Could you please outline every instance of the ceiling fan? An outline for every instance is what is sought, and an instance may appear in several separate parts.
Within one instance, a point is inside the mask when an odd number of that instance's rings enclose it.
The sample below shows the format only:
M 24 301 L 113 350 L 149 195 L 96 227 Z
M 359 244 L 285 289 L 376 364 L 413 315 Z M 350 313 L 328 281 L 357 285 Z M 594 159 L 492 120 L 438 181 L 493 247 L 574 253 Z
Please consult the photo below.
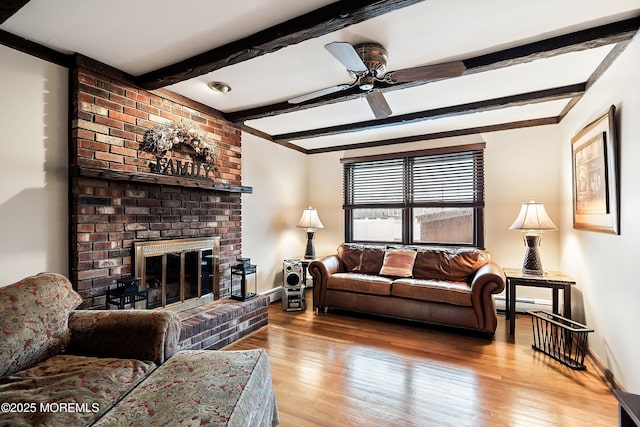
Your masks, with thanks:
M 372 111 L 377 119 L 384 119 L 393 113 L 381 91 L 375 88 L 376 82 L 383 82 L 389 84 L 404 83 L 414 81 L 429 81 L 444 78 L 456 77 L 462 75 L 466 68 L 462 61 L 458 61 L 417 67 L 394 71 L 386 72 L 387 52 L 384 47 L 376 43 L 364 43 L 354 46 L 346 42 L 331 42 L 324 47 L 339 61 L 346 67 L 349 74 L 354 80 L 351 84 L 342 84 L 319 90 L 287 100 L 292 104 L 298 104 L 313 99 L 352 88 L 357 85 L 366 94 L 366 98 Z

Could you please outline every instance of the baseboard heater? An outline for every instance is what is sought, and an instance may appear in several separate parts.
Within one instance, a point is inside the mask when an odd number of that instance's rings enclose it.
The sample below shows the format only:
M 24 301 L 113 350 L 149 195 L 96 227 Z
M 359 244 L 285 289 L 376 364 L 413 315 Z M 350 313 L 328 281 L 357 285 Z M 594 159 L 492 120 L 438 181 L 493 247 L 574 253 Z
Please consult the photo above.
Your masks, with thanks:
M 527 310 L 540 310 L 551 311 L 552 307 L 552 304 L 550 300 L 535 299 L 527 298 L 516 298 L 516 312 L 523 312 Z M 269 297 L 269 304 L 281 300 L 282 296 L 282 286 L 278 286 L 276 287 L 260 293 L 261 295 L 265 295 Z M 500 295 L 495 297 L 496 307 L 499 310 L 505 310 L 505 296 Z
M 282 286 L 278 286 L 276 287 L 260 293 L 262 295 L 268 296 L 269 298 L 269 304 L 282 299 Z
M 524 312 L 527 310 L 537 310 L 552 311 L 552 302 L 549 300 L 538 299 L 524 298 L 516 298 L 516 312 Z M 496 308 L 499 310 L 505 310 L 505 303 L 506 297 L 502 295 L 495 296 Z

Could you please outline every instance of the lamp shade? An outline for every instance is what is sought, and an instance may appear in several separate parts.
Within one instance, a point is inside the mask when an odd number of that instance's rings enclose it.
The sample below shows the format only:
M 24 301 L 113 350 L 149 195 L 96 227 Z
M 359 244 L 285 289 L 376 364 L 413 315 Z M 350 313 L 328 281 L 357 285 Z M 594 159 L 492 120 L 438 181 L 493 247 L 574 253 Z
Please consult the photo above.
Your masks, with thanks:
M 297 227 L 301 228 L 312 229 L 320 229 L 324 227 L 318 216 L 317 210 L 311 207 L 304 210 L 301 218 L 297 226 Z
M 550 230 L 557 230 L 556 226 L 548 216 L 542 203 L 538 203 L 532 198 L 528 203 L 524 203 L 517 218 L 509 228 L 511 229 L 526 230 L 535 230 L 539 231 Z

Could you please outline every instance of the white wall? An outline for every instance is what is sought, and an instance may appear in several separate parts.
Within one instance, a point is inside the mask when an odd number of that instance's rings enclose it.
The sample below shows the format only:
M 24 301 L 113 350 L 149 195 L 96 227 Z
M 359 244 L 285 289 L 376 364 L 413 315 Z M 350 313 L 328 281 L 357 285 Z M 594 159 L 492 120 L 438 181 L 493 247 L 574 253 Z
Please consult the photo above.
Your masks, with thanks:
M 573 308 L 595 332 L 590 335 L 590 348 L 613 373 L 615 377 L 627 391 L 640 394 L 640 370 L 638 366 L 640 351 L 640 336 L 636 329 L 640 323 L 640 284 L 637 264 L 639 255 L 640 225 L 638 218 L 640 211 L 640 168 L 638 162 L 640 158 L 640 86 L 638 75 L 640 68 L 640 37 L 636 36 L 633 41 L 561 123 L 563 150 L 561 160 L 562 209 L 561 228 L 562 241 L 561 260 L 562 269 L 576 278 L 579 298 L 574 299 Z M 607 110 L 611 104 L 616 106 L 620 159 L 621 235 L 614 235 L 572 229 L 571 138 L 585 125 Z
M 543 203 L 547 212 L 556 225 L 560 227 L 560 153 L 562 146 L 557 125 L 518 129 L 491 133 L 482 135 L 487 144 L 485 155 L 485 182 L 486 204 L 485 215 L 486 237 L 486 247 L 492 254 L 494 260 L 504 268 L 522 268 L 526 248 L 523 242 L 521 232 L 508 229 L 518 215 L 522 204 L 533 198 Z M 543 235 L 539 250 L 544 270 L 558 270 L 560 266 L 560 233 L 551 230 Z M 518 288 L 518 297 L 551 301 L 551 291 L 546 289 L 526 288 Z
M 242 195 L 242 255 L 251 258 L 251 263 L 258 265 L 258 291 L 262 292 L 282 284 L 282 263 L 284 259 L 298 257 L 304 254 L 306 239 L 305 229 L 295 228 L 308 202 L 306 174 L 307 156 L 301 153 L 264 140 L 247 133 L 242 133 L 242 185 L 253 187 L 253 193 Z
M 0 110 L 0 190 L 0 286 L 12 283 L 26 276 L 45 271 L 68 274 L 67 184 L 67 143 L 68 75 L 67 69 L 47 62 L 0 45 L 0 93 L 2 97 Z
M 309 203 L 317 208 L 319 216 L 325 228 L 315 231 L 315 242 L 316 252 L 318 256 L 335 253 L 338 245 L 344 241 L 344 217 L 342 209 L 343 199 L 342 191 L 343 181 L 342 170 L 340 159 L 345 156 L 343 151 L 339 151 L 308 156 L 308 185 Z

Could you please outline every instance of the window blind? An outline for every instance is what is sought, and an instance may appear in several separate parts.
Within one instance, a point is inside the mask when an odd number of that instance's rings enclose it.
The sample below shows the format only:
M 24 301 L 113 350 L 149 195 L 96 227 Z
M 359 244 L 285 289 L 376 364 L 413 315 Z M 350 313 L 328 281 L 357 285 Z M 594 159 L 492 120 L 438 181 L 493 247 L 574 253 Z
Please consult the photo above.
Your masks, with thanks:
M 484 149 L 394 158 L 388 159 L 352 162 L 344 164 L 344 208 L 384 206 L 414 207 L 441 206 L 457 206 L 480 207 L 484 205 Z
M 409 172 L 408 176 L 410 180 L 407 194 L 408 204 L 414 206 L 429 205 L 434 203 L 438 204 L 455 205 L 460 204 L 470 206 L 481 206 L 484 202 L 484 171 L 483 150 L 476 151 L 442 154 L 410 158 Z
M 377 205 L 384 205 L 403 206 L 405 199 L 404 159 L 399 158 L 389 160 L 367 161 L 355 163 L 345 164 L 344 177 L 344 193 L 345 207 Z

